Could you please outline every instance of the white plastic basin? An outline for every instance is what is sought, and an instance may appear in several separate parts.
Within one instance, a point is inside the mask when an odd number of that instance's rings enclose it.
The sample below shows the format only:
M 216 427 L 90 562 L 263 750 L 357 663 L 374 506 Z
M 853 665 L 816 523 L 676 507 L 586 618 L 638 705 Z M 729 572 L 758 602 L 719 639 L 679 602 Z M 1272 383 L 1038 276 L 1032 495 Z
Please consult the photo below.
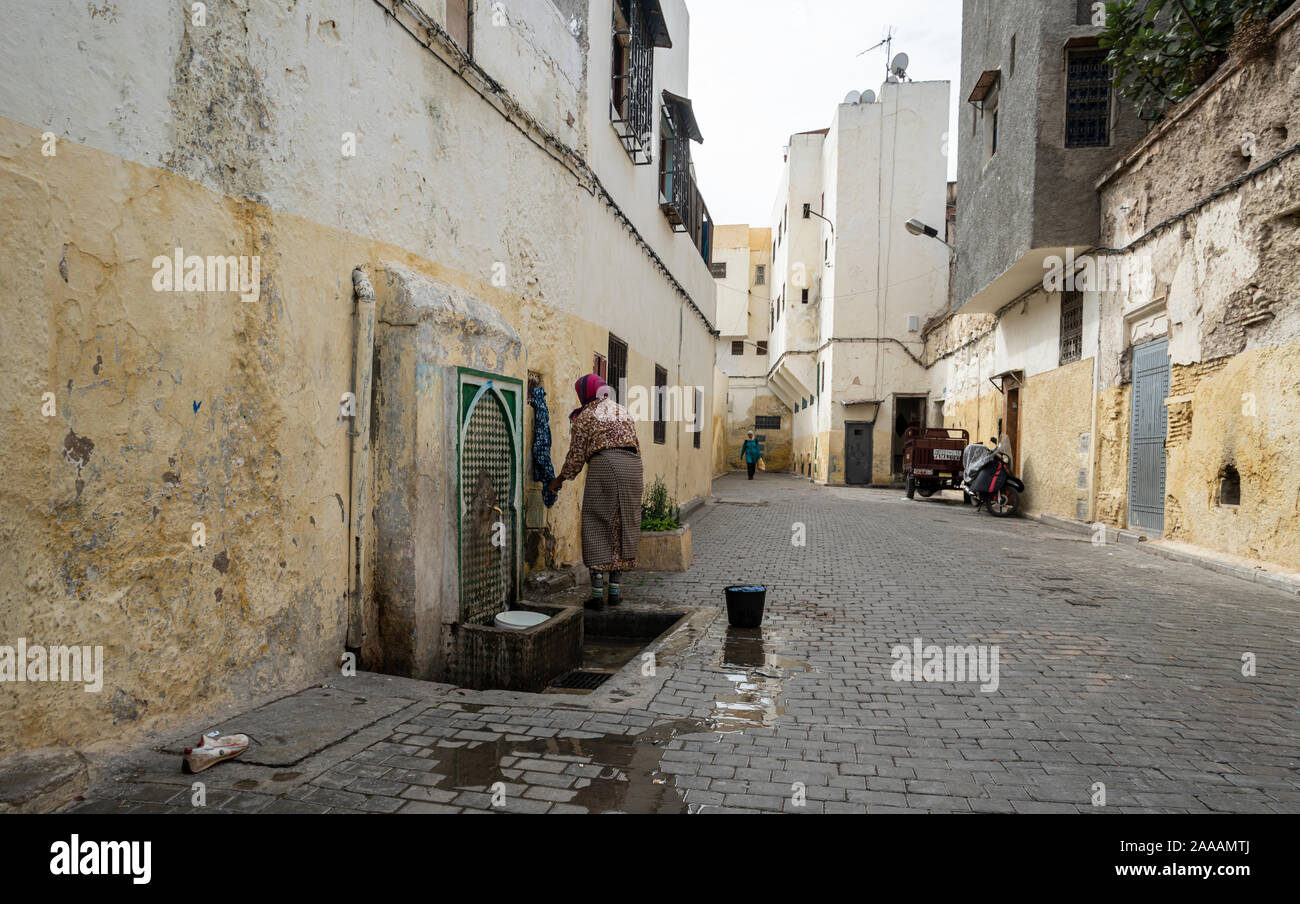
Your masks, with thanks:
M 516 630 L 521 630 L 533 627 L 542 623 L 550 617 L 540 613 L 519 610 L 502 612 L 495 617 L 494 621 L 495 627 Z

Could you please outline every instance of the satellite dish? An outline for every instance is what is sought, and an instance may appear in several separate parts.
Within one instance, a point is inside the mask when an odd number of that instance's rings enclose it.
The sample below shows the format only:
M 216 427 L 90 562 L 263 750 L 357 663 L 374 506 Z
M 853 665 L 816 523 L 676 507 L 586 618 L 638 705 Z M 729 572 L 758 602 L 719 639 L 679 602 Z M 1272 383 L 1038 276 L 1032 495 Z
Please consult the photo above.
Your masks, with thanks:
M 860 94 L 856 91 L 851 91 L 844 97 L 843 104 L 857 104 L 860 99 Z
M 876 93 L 872 90 L 868 89 L 861 93 L 860 103 L 866 104 L 875 103 L 876 101 Z
M 907 54 L 901 52 L 894 57 L 890 65 L 890 72 L 900 77 L 905 77 L 910 60 Z

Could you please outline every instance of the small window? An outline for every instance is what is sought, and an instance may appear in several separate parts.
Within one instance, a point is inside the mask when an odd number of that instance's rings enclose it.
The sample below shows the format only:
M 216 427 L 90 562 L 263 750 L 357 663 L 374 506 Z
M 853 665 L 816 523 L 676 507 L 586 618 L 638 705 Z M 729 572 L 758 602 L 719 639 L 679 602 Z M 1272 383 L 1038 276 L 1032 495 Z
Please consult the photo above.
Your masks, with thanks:
M 1082 295 L 1078 292 L 1068 292 L 1063 294 L 1061 302 L 1060 329 L 1060 365 L 1076 362 L 1081 359 L 1082 339 Z
M 1110 93 L 1110 70 L 1106 62 L 1107 52 L 1101 48 L 1067 52 L 1066 109 L 1065 147 L 1070 148 L 1105 147 L 1109 145 Z
M 755 417 L 754 429 L 781 430 L 781 416 L 760 415 Z M 765 441 L 766 437 L 758 437 L 760 442 Z
M 665 399 L 667 386 L 667 370 L 656 365 L 655 372 L 653 439 L 656 444 L 666 444 L 666 437 Z
M 1012 34 L 1010 41 L 1010 48 L 1008 74 L 1009 77 L 1014 75 L 1016 60 L 1016 35 Z
M 446 7 L 446 28 L 448 33 L 468 56 L 472 54 L 472 27 L 473 5 L 472 0 L 447 0 Z
M 743 356 L 744 352 L 744 342 L 733 340 L 731 344 L 731 354 L 734 356 Z
M 701 435 L 703 431 L 703 419 L 704 421 L 703 408 L 704 400 L 703 393 L 699 390 L 695 388 L 694 393 L 695 402 L 694 413 L 695 420 L 694 425 L 693 447 L 697 449 L 701 448 Z
M 1228 465 L 1223 468 L 1219 475 L 1219 494 L 1218 505 L 1223 506 L 1239 506 L 1241 501 L 1241 489 L 1239 473 L 1235 467 Z
M 716 279 L 725 279 L 727 275 L 727 266 L 726 262 L 715 262 L 710 264 L 711 275 Z
M 628 348 L 627 343 L 611 333 L 608 340 L 608 373 L 605 378 L 611 387 L 614 400 L 621 403 L 626 404 L 627 400 L 623 393 L 623 385 L 627 376 L 627 364 Z
M 768 343 L 765 341 L 758 341 L 756 344 L 756 354 L 759 356 L 766 356 L 768 353 Z
M 805 288 L 801 290 L 801 304 L 807 304 L 809 299 L 809 290 Z
M 985 120 L 985 164 L 996 155 L 998 147 L 999 131 L 999 107 L 1000 91 L 996 85 L 985 100 L 983 109 Z
M 824 261 L 829 264 L 829 240 L 827 239 L 824 243 Z
M 765 285 L 766 277 L 766 265 L 757 265 L 755 272 L 755 285 Z

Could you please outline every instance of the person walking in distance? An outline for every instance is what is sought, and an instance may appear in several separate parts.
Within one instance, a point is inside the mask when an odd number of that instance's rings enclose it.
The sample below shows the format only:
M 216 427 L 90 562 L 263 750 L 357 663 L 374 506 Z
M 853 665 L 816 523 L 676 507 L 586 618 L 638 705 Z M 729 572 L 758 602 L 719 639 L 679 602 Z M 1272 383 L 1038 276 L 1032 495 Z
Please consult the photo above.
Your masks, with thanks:
M 762 455 L 761 448 L 755 437 L 753 430 L 747 432 L 747 437 L 742 447 L 741 453 L 747 465 L 748 479 L 753 481 L 756 467 Z

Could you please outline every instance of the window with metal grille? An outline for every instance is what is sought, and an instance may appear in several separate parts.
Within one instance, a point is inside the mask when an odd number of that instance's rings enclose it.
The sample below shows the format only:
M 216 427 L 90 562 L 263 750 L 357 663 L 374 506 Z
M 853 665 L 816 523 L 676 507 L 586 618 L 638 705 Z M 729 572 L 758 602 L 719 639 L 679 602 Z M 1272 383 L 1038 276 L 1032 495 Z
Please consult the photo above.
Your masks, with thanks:
M 1067 148 L 1104 147 L 1109 145 L 1110 91 L 1110 72 L 1106 60 L 1107 52 L 1100 49 L 1067 52 L 1066 115 L 1066 127 L 1065 144 Z
M 625 148 L 637 165 L 649 164 L 652 160 L 653 122 L 653 52 L 655 46 L 670 46 L 658 0 L 614 0 L 613 13 L 611 120 Z
M 701 435 L 703 431 L 703 423 L 704 419 L 703 408 L 704 400 L 703 393 L 697 389 L 694 392 L 695 403 L 694 410 L 694 426 L 693 447 L 697 449 L 701 448 Z
M 766 280 L 766 265 L 756 265 L 754 285 L 764 285 Z
M 758 341 L 756 344 L 756 354 L 760 356 L 766 356 L 768 353 L 768 343 L 765 341 Z
M 623 384 L 627 377 L 627 355 L 628 347 L 626 343 L 611 333 L 608 342 L 608 373 L 605 379 L 613 389 L 613 396 L 617 402 L 626 404 L 626 400 L 623 395 Z
M 1068 292 L 1063 295 L 1061 305 L 1060 336 L 1060 364 L 1063 365 L 1080 360 L 1082 345 L 1082 294 L 1077 292 Z
M 665 398 L 667 385 L 667 370 L 655 365 L 654 405 L 653 440 L 656 444 L 666 444 Z
M 771 416 L 759 415 L 755 417 L 754 426 L 756 430 L 761 429 L 766 429 L 777 430 L 781 429 L 781 416 Z
M 710 265 L 711 275 L 717 279 L 725 279 L 727 275 L 727 266 L 726 262 L 715 262 Z
M 731 344 L 731 354 L 734 356 L 743 356 L 744 352 L 744 341 L 735 341 L 733 340 Z
M 447 0 L 446 7 L 446 31 L 468 55 L 472 55 L 472 34 L 473 0 Z

